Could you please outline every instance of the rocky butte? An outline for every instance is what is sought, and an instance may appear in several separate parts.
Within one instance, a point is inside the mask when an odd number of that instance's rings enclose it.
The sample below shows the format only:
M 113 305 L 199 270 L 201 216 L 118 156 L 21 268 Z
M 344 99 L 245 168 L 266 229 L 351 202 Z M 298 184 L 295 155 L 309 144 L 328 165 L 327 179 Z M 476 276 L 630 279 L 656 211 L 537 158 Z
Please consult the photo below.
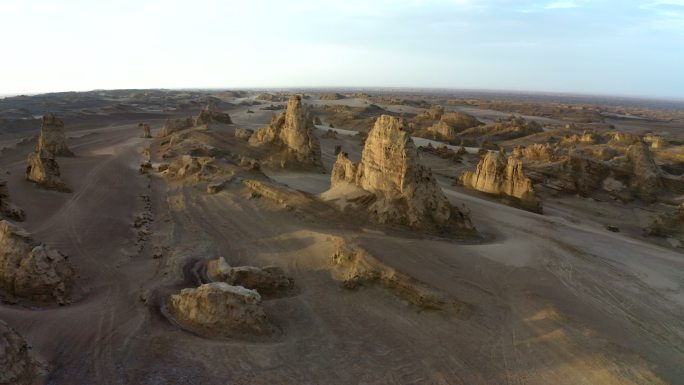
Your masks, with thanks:
M 384 115 L 378 118 L 365 143 L 360 163 L 356 166 L 342 151 L 338 156 L 332 172 L 330 193 L 326 199 L 333 198 L 335 189 L 351 184 L 374 195 L 374 201 L 367 208 L 372 218 L 380 223 L 404 225 L 419 231 L 466 236 L 475 236 L 476 232 L 467 214 L 452 206 L 435 180 L 430 170 L 420 164 L 417 150 L 407 131 L 407 121 L 402 118 Z
M 37 149 L 41 149 L 50 153 L 55 156 L 74 156 L 73 152 L 70 151 L 66 143 L 66 138 L 64 132 L 64 122 L 52 114 L 47 114 L 43 116 L 42 121 L 41 133 L 38 140 Z
M 313 133 L 314 126 L 312 116 L 303 104 L 301 97 L 292 95 L 289 100 L 286 111 L 279 116 L 273 118 L 269 125 L 258 130 L 249 138 L 249 145 L 260 146 L 270 145 L 280 150 L 278 154 L 272 156 L 270 163 L 284 167 L 291 163 L 306 168 L 322 169 L 320 145 L 318 139 Z
M 63 304 L 69 302 L 69 297 L 73 284 L 74 272 L 66 257 L 58 251 L 41 244 L 36 243 L 26 231 L 4 220 L 0 224 L 0 290 L 7 299 L 19 299 L 28 301 L 32 303 L 56 303 Z
M 502 152 L 488 152 L 482 160 L 477 165 L 475 172 L 465 171 L 459 178 L 459 182 L 465 186 L 479 191 L 495 195 L 513 197 L 520 201 L 523 207 L 535 211 L 541 211 L 541 203 L 537 198 L 534 191 L 532 181 L 524 175 L 522 159 L 511 155 L 507 159 Z

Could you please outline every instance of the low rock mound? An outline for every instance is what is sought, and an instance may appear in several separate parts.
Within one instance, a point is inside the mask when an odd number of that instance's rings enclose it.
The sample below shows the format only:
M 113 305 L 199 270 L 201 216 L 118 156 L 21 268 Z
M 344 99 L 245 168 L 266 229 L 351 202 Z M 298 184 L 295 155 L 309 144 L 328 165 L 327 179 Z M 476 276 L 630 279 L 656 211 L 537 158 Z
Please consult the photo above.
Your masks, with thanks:
M 73 152 L 70 151 L 66 143 L 66 138 L 64 132 L 64 122 L 52 114 L 47 114 L 43 116 L 42 121 L 41 132 L 38 140 L 37 151 L 45 151 L 55 156 L 74 156 Z
M 229 114 L 222 111 L 213 103 L 209 103 L 206 107 L 201 110 L 197 118 L 196 117 L 195 125 L 202 125 L 214 123 L 227 124 L 232 124 L 232 120 Z
M 351 183 L 375 196 L 374 200 L 367 208 L 372 218 L 379 223 L 404 225 L 420 231 L 474 236 L 476 231 L 470 222 L 468 215 L 451 205 L 429 170 L 420 164 L 417 149 L 406 130 L 407 122 L 402 118 L 384 115 L 379 118 L 367 138 L 360 162 L 354 171 L 354 164 L 341 152 L 336 163 L 331 180 L 331 192 L 340 181 Z
M 70 192 L 70 190 L 62 179 L 59 166 L 53 154 L 47 151 L 37 149 L 36 151 L 29 153 L 27 161 L 26 174 L 26 179 L 35 183 L 44 188 L 65 192 Z
M 0 319 L 0 384 L 33 384 L 39 373 L 40 367 L 35 359 L 31 357 L 29 347 L 25 339 Z
M 542 126 L 535 121 L 529 120 L 516 116 L 512 116 L 506 119 L 497 119 L 495 123 L 470 128 L 463 131 L 458 134 L 458 139 L 463 140 L 466 144 L 479 145 L 484 142 L 495 142 L 515 139 L 543 132 Z
M 527 161 L 534 161 L 551 162 L 557 160 L 558 157 L 556 153 L 555 149 L 548 144 L 536 143 L 523 148 L 521 147 L 517 147 L 512 151 L 512 156 L 516 157 L 521 158 Z
M 235 138 L 246 141 L 248 141 L 253 134 L 254 132 L 251 130 L 238 127 L 237 129 L 236 127 L 234 134 Z
M 183 119 L 167 119 L 164 124 L 162 128 L 157 135 L 158 138 L 163 138 L 168 136 L 174 133 L 193 127 L 193 122 L 192 118 L 187 118 Z
M 0 218 L 5 218 L 17 221 L 23 221 L 25 218 L 25 214 L 23 210 L 14 204 L 10 201 L 9 192 L 7 186 L 7 181 L 0 179 Z
M 652 223 L 647 230 L 650 235 L 664 237 L 675 247 L 684 247 L 684 204 L 682 202 L 674 212 L 660 215 Z
M 383 263 L 365 249 L 353 243 L 338 241 L 335 252 L 332 257 L 333 275 L 334 279 L 341 281 L 343 287 L 353 290 L 365 285 L 379 284 L 397 296 L 408 301 L 413 304 L 428 309 L 443 309 L 449 305 L 459 307 L 463 304 L 458 301 L 451 299 L 415 279 L 392 268 Z
M 261 297 L 258 292 L 239 286 L 233 286 L 223 282 L 213 282 L 194 288 L 183 289 L 180 294 L 172 295 L 169 305 L 169 312 L 174 319 L 187 329 L 202 335 L 220 337 L 261 336 L 271 336 L 274 332 L 274 328 L 270 323 L 261 305 Z
M 32 240 L 29 233 L 6 221 L 0 221 L 0 287 L 9 300 L 16 299 L 24 300 L 34 303 L 55 303 L 64 304 L 69 302 L 75 274 L 65 255 L 42 244 L 38 244 Z
M 567 136 L 559 140 L 558 145 L 562 146 L 591 145 L 599 142 L 599 137 L 594 133 L 590 131 L 584 131 L 582 135 L 575 134 Z
M 510 156 L 506 159 L 502 152 L 489 152 L 478 164 L 475 172 L 467 171 L 460 175 L 459 182 L 466 187 L 487 193 L 502 196 L 512 197 L 518 199 L 523 207 L 535 211 L 541 211 L 541 204 L 535 194 L 531 180 L 524 175 L 522 159 L 514 156 Z
M 213 281 L 225 282 L 231 285 L 240 286 L 257 291 L 261 294 L 270 296 L 282 293 L 286 293 L 294 288 L 294 282 L 292 278 L 287 277 L 282 269 L 276 266 L 267 266 L 262 268 L 251 266 L 247 266 L 231 267 L 222 257 L 208 262 L 206 268 L 207 277 Z
M 278 152 L 272 155 L 270 164 L 286 168 L 290 163 L 300 167 L 322 169 L 320 146 L 318 139 L 313 133 L 313 117 L 303 104 L 300 96 L 292 96 L 288 103 L 286 111 L 279 116 L 274 118 L 269 125 L 258 130 L 249 138 L 249 143 L 254 146 L 260 146 L 269 145 L 276 148 Z

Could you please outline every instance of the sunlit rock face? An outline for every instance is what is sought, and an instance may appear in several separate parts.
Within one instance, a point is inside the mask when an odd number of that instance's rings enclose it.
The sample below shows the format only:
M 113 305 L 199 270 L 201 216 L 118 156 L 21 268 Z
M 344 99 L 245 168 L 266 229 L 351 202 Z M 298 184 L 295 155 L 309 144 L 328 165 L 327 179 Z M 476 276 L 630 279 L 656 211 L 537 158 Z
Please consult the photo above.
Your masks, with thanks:
M 489 152 L 485 156 L 478 164 L 475 172 L 466 172 L 461 175 L 460 182 L 466 187 L 487 193 L 492 194 L 512 197 L 518 199 L 527 209 L 540 210 L 541 206 L 539 201 L 536 197 L 531 180 L 524 174 L 522 160 L 514 156 L 505 157 L 502 152 Z
M 269 335 L 274 332 L 261 305 L 261 297 L 258 292 L 239 286 L 233 286 L 223 282 L 213 282 L 194 288 L 184 289 L 178 294 L 172 296 L 169 306 L 170 313 L 180 324 L 192 330 L 206 335 L 226 337 L 245 335 Z
M 300 96 L 292 96 L 289 100 L 286 111 L 279 116 L 274 118 L 269 125 L 258 130 L 249 138 L 249 144 L 256 146 L 270 145 L 283 151 L 280 155 L 284 164 L 291 163 L 301 166 L 322 169 L 320 146 L 318 139 L 313 133 L 313 117 L 303 104 Z
M 378 118 L 365 143 L 361 161 L 357 166 L 342 153 L 338 155 L 337 161 L 333 168 L 332 187 L 341 182 L 352 183 L 362 189 L 375 195 L 375 201 L 367 208 L 372 218 L 379 223 L 396 224 L 404 225 L 422 231 L 445 233 L 455 233 L 475 235 L 476 232 L 470 221 L 468 215 L 451 205 L 432 175 L 431 171 L 420 164 L 417 150 L 407 131 L 407 121 L 401 118 L 384 115 Z

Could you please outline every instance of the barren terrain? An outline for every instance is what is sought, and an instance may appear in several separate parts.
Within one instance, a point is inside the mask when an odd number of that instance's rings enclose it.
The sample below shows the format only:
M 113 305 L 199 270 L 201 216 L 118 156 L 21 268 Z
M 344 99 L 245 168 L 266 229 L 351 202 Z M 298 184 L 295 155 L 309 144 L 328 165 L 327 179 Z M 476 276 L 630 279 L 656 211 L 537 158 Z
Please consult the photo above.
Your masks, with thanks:
M 212 157 L 229 159 L 231 154 L 262 156 L 268 149 L 253 148 L 233 135 L 237 127 L 255 130 L 268 124 L 273 112 L 258 107 L 285 104 L 287 99 L 257 103 L 257 92 L 219 93 L 144 91 L 116 91 L 103 98 L 89 93 L 0 99 L 2 112 L 26 109 L 24 116 L 0 131 L 0 165 L 12 202 L 24 210 L 27 218 L 19 224 L 36 239 L 65 253 L 78 275 L 75 301 L 63 306 L 31 306 L 18 302 L 0 304 L 0 318 L 25 338 L 44 367 L 34 383 L 69 384 L 684 384 L 684 249 L 664 238 L 647 236 L 644 229 L 658 215 L 681 203 L 684 192 L 670 194 L 665 202 L 620 201 L 602 195 L 566 194 L 535 186 L 545 208 L 538 214 L 455 184 L 459 172 L 476 166 L 479 148 L 471 146 L 462 160 L 454 161 L 421 152 L 420 162 L 429 168 L 452 205 L 466 210 L 479 234 L 475 240 L 423 233 L 402 227 L 373 223 L 324 200 L 339 145 L 355 163 L 361 159 L 364 144 L 356 131 L 368 131 L 367 114 L 360 118 L 325 115 L 324 104 L 360 108 L 374 103 L 391 114 L 411 119 L 426 109 L 424 105 L 402 105 L 380 91 L 372 98 L 319 99 L 315 92 L 303 100 L 321 118 L 312 133 L 320 140 L 320 156 L 325 172 L 303 168 L 263 168 L 263 177 L 255 171 L 240 171 L 216 193 L 207 193 L 207 182 L 165 177 L 157 169 L 172 138 L 143 139 L 139 121 L 150 124 L 153 138 L 168 118 L 194 117 L 209 100 L 231 115 L 232 123 L 188 129 L 188 138 L 220 153 Z M 194 265 L 221 256 L 232 266 L 279 266 L 294 282 L 296 289 L 286 295 L 263 298 L 263 309 L 278 332 L 267 338 L 212 338 L 189 331 L 167 314 L 169 296 L 199 284 Z M 443 103 L 448 111 L 463 111 L 489 124 L 515 111 L 551 130 L 570 122 L 580 125 L 597 119 L 629 132 L 662 134 L 676 147 L 654 153 L 659 166 L 681 167 L 682 158 L 677 158 L 684 134 L 681 111 L 661 119 L 669 110 L 633 111 L 647 121 L 601 116 L 607 112 L 629 110 L 632 106 L 596 108 L 591 114 L 561 116 L 563 108 L 527 108 L 528 99 L 509 104 L 488 101 Z M 40 122 L 32 118 L 48 112 L 63 116 L 71 157 L 57 157 L 63 178 L 71 193 L 42 189 L 25 180 L 26 156 L 35 148 Z M 362 248 L 382 279 L 364 281 L 350 289 L 332 259 L 341 244 Z M 275 198 L 242 182 L 253 179 L 275 186 Z M 145 149 L 151 152 L 151 171 L 140 173 Z M 441 95 L 427 96 L 427 103 L 460 99 Z M 348 127 L 333 124 L 337 134 L 327 132 L 333 122 L 353 122 Z M 439 299 L 437 307 L 428 303 L 432 295 Z M 501 147 L 513 147 L 517 142 L 500 142 Z M 428 140 L 415 138 L 416 145 L 427 145 Z

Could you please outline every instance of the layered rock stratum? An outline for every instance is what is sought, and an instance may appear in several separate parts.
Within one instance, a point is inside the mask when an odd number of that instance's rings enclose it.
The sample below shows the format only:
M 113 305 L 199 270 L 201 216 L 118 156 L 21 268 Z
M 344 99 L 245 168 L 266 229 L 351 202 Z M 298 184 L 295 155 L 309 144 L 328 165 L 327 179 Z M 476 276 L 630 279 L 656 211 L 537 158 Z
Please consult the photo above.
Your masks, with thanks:
M 194 288 L 183 289 L 180 294 L 172 295 L 169 306 L 169 310 L 173 318 L 183 326 L 198 333 L 211 336 L 230 337 L 245 335 L 267 336 L 273 334 L 273 327 L 270 323 L 261 305 L 261 297 L 258 292 L 239 286 L 233 286 L 223 282 L 213 282 Z
M 271 146 L 276 149 L 277 153 L 273 155 L 270 163 L 284 167 L 292 163 L 301 167 L 322 169 L 320 146 L 318 139 L 313 133 L 314 128 L 312 115 L 303 104 L 300 96 L 292 96 L 289 100 L 286 111 L 279 116 L 273 118 L 269 125 L 258 130 L 249 138 L 249 143 L 254 146 Z
M 525 174 L 523 170 L 523 164 L 520 158 L 513 156 L 506 157 L 502 152 L 488 152 L 485 156 L 478 164 L 474 172 L 467 171 L 460 175 L 459 182 L 466 187 L 490 194 L 512 197 L 518 199 L 524 207 L 536 211 L 541 210 L 541 205 L 535 194 L 532 182 Z
M 7 298 L 23 300 L 33 303 L 56 303 L 63 304 L 69 302 L 71 293 L 73 287 L 75 274 L 65 255 L 43 244 L 38 244 L 31 238 L 30 234 L 17 226 L 3 220 L 0 224 L 0 287 Z
M 368 207 L 368 211 L 373 219 L 379 223 L 404 225 L 420 231 L 469 235 L 476 235 L 468 215 L 450 204 L 429 169 L 420 164 L 417 150 L 406 129 L 408 124 L 405 119 L 384 115 L 377 120 L 366 141 L 360 163 L 356 165 L 343 153 L 339 153 L 331 178 L 331 192 L 342 183 L 352 184 L 374 195 L 374 201 Z

